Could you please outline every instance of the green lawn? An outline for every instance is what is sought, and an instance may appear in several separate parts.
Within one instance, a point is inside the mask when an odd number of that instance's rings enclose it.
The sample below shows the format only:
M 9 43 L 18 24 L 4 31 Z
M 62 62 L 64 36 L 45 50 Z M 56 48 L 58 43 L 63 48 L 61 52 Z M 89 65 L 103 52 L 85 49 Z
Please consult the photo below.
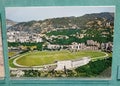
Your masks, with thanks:
M 9 58 L 10 57 L 14 56 L 17 52 L 12 52 L 14 51 L 8 53 Z
M 96 51 L 86 51 L 72 52 L 67 51 L 63 50 L 65 51 L 36 51 L 25 54 L 22 55 L 24 56 L 22 56 L 17 60 L 16 61 L 18 64 L 28 66 L 38 66 L 48 64 L 54 63 L 56 61 L 60 61 L 74 59 L 78 59 L 84 57 L 90 56 L 91 58 L 95 58 L 103 56 L 105 56 L 105 53 Z

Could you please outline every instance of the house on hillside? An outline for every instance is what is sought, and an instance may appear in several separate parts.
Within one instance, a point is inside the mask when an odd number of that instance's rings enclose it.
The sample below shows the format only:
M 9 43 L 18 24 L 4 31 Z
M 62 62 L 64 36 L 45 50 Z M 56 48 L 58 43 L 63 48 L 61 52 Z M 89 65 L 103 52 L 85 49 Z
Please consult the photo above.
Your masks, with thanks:
M 84 50 L 86 46 L 85 43 L 79 43 L 73 42 L 72 45 L 69 45 L 69 50 L 71 51 L 75 51 Z
M 101 43 L 101 50 L 109 52 L 112 52 L 112 48 L 113 46 L 112 42 L 107 42 L 109 43 Z

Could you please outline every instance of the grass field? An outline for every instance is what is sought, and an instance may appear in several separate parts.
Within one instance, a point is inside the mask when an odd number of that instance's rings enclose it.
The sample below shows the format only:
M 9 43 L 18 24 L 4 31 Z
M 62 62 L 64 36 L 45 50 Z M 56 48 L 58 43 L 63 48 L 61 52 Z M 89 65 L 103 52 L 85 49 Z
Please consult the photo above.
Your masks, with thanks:
M 9 66 L 13 68 L 16 68 L 17 66 L 13 64 L 13 62 L 15 59 L 16 58 L 11 58 L 9 61 Z
M 56 61 L 70 60 L 74 59 L 78 59 L 84 57 L 88 57 L 88 56 L 92 58 L 96 58 L 96 60 L 98 56 L 99 57 L 105 56 L 105 53 L 97 51 L 86 51 L 72 52 L 67 51 L 63 50 L 65 51 L 36 51 L 21 55 L 19 59 L 16 60 L 16 63 L 21 65 L 28 66 L 39 66 L 47 64 L 51 64 L 55 62 Z
M 18 53 L 16 52 L 12 52 L 14 51 L 8 53 L 9 58 L 10 57 L 14 56 L 14 55 Z

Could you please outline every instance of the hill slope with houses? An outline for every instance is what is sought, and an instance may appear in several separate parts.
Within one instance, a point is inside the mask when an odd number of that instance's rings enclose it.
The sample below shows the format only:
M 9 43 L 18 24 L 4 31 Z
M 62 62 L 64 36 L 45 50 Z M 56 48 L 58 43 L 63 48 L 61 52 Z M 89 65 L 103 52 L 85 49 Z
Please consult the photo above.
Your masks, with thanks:
M 15 24 L 14 24 L 7 29 L 8 42 L 18 42 L 22 43 L 29 42 L 33 42 L 31 43 L 38 42 L 36 43 L 42 42 L 44 46 L 45 49 L 50 49 L 69 48 L 65 45 L 70 45 L 69 47 L 73 47 L 72 45 L 79 48 L 79 47 L 82 47 L 85 49 L 93 49 L 97 50 L 101 48 L 101 46 L 106 46 L 103 48 L 106 49 L 105 47 L 110 48 L 109 50 L 111 51 L 112 44 L 113 40 L 114 24 L 114 13 L 103 12 L 105 13 L 100 13 L 86 14 L 82 16 L 78 17 L 73 17 L 75 16 L 68 17 L 54 18 L 42 20 L 36 21 L 22 22 Z M 60 46 L 61 45 L 63 46 Z M 80 48 L 81 49 L 83 48 Z

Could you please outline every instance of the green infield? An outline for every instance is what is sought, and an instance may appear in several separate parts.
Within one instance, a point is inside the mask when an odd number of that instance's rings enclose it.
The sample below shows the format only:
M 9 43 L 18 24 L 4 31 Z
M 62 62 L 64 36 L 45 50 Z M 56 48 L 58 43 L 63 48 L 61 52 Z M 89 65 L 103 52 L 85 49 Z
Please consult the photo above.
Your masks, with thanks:
M 106 53 L 97 51 L 85 51 L 73 52 L 62 50 L 64 51 L 35 51 L 23 54 L 16 58 L 16 63 L 20 65 L 27 66 L 38 66 L 50 64 L 55 63 L 56 61 L 71 60 L 78 59 L 84 57 L 91 57 L 92 59 L 103 58 L 107 56 Z

